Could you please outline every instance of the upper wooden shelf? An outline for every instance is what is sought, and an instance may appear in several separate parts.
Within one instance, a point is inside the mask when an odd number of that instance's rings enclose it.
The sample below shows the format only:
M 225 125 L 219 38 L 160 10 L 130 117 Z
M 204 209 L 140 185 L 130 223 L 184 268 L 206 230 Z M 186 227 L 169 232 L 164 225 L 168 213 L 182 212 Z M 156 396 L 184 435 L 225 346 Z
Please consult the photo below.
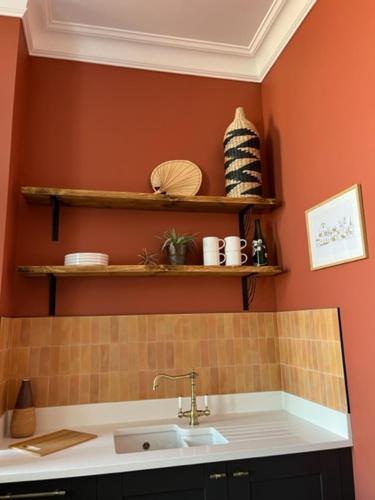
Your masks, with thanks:
M 113 208 L 122 208 L 140 210 L 176 211 L 195 212 L 239 213 L 244 209 L 251 206 L 257 211 L 273 210 L 282 204 L 274 198 L 245 197 L 235 198 L 220 196 L 175 196 L 156 194 L 124 192 L 68 189 L 58 188 L 32 187 L 22 187 L 21 191 L 29 203 L 47 205 L 51 204 L 53 199 L 58 200 L 62 205 L 76 207 Z
M 29 277 L 40 277 L 52 275 L 56 277 L 139 277 L 156 276 L 179 277 L 185 276 L 188 277 L 196 276 L 215 277 L 244 277 L 253 275 L 264 276 L 273 276 L 282 272 L 281 268 L 277 266 L 265 266 L 261 267 L 251 266 L 212 266 L 192 265 L 178 266 L 160 265 L 156 266 L 134 265 L 123 265 L 93 266 L 20 266 L 17 270 Z

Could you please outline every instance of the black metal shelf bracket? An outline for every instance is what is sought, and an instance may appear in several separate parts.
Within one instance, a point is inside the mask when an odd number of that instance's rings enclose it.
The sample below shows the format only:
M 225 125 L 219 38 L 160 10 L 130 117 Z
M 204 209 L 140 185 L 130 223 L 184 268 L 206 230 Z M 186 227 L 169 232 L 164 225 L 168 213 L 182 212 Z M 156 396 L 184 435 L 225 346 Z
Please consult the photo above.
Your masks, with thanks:
M 254 298 L 256 287 L 256 274 L 251 274 L 251 275 L 243 277 L 241 281 L 242 285 L 243 310 L 248 311 L 252 302 Z M 247 205 L 239 214 L 239 227 L 240 237 L 247 240 L 251 225 L 251 219 L 253 208 L 251 205 Z
M 257 274 L 252 274 L 250 275 L 242 278 L 242 289 L 243 305 L 243 309 L 244 311 L 248 311 L 253 300 L 255 295 L 256 287 L 256 282 Z
M 51 196 L 52 214 L 52 241 L 57 241 L 59 240 L 59 236 L 60 214 L 60 201 L 57 196 Z
M 56 277 L 53 273 L 48 275 L 49 283 L 49 316 L 55 316 L 56 314 L 56 299 L 57 281 Z
M 239 212 L 239 227 L 240 237 L 244 239 L 248 238 L 251 222 L 251 218 L 253 209 L 253 205 L 249 205 Z

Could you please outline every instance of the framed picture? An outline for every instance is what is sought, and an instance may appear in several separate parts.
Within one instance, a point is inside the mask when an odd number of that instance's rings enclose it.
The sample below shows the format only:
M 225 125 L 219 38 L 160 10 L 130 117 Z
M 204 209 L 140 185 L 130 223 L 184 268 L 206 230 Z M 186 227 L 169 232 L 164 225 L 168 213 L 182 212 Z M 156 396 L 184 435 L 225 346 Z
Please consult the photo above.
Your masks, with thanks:
M 368 253 L 365 229 L 361 189 L 360 185 L 354 185 L 346 190 L 313 207 L 305 212 L 311 270 L 315 270 L 366 258 L 368 257 Z

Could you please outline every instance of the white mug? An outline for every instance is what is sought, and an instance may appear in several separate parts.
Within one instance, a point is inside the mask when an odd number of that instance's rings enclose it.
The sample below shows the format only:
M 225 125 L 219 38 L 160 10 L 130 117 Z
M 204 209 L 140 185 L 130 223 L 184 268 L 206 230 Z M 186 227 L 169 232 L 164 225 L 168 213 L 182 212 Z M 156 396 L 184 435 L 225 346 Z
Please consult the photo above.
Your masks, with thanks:
M 202 240 L 203 247 L 203 251 L 206 251 L 217 252 L 222 249 L 223 249 L 225 245 L 225 241 L 224 240 L 214 236 L 207 236 L 209 237 L 204 237 Z
M 226 259 L 226 255 L 217 251 L 210 251 L 204 250 L 203 257 L 203 261 L 205 266 L 216 265 L 220 265 L 224 263 Z
M 245 264 L 248 258 L 246 254 L 243 254 L 239 251 L 226 251 L 225 255 L 226 257 L 225 265 L 228 266 L 237 266 Z
M 247 241 L 237 236 L 228 236 L 224 238 L 225 242 L 225 245 L 226 251 L 239 251 L 243 249 L 247 246 Z

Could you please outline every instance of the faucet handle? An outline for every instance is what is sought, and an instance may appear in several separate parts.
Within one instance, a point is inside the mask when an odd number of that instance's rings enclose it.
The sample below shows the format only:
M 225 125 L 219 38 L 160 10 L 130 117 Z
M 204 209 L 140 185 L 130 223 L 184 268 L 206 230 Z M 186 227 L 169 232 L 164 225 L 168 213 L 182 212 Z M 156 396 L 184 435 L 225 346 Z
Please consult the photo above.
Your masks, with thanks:
M 183 417 L 182 402 L 182 398 L 180 395 L 178 398 L 178 417 L 181 418 Z
M 209 408 L 208 405 L 208 396 L 206 395 L 204 395 L 204 404 L 205 408 L 202 413 L 203 413 L 204 416 L 210 416 L 211 413 Z

